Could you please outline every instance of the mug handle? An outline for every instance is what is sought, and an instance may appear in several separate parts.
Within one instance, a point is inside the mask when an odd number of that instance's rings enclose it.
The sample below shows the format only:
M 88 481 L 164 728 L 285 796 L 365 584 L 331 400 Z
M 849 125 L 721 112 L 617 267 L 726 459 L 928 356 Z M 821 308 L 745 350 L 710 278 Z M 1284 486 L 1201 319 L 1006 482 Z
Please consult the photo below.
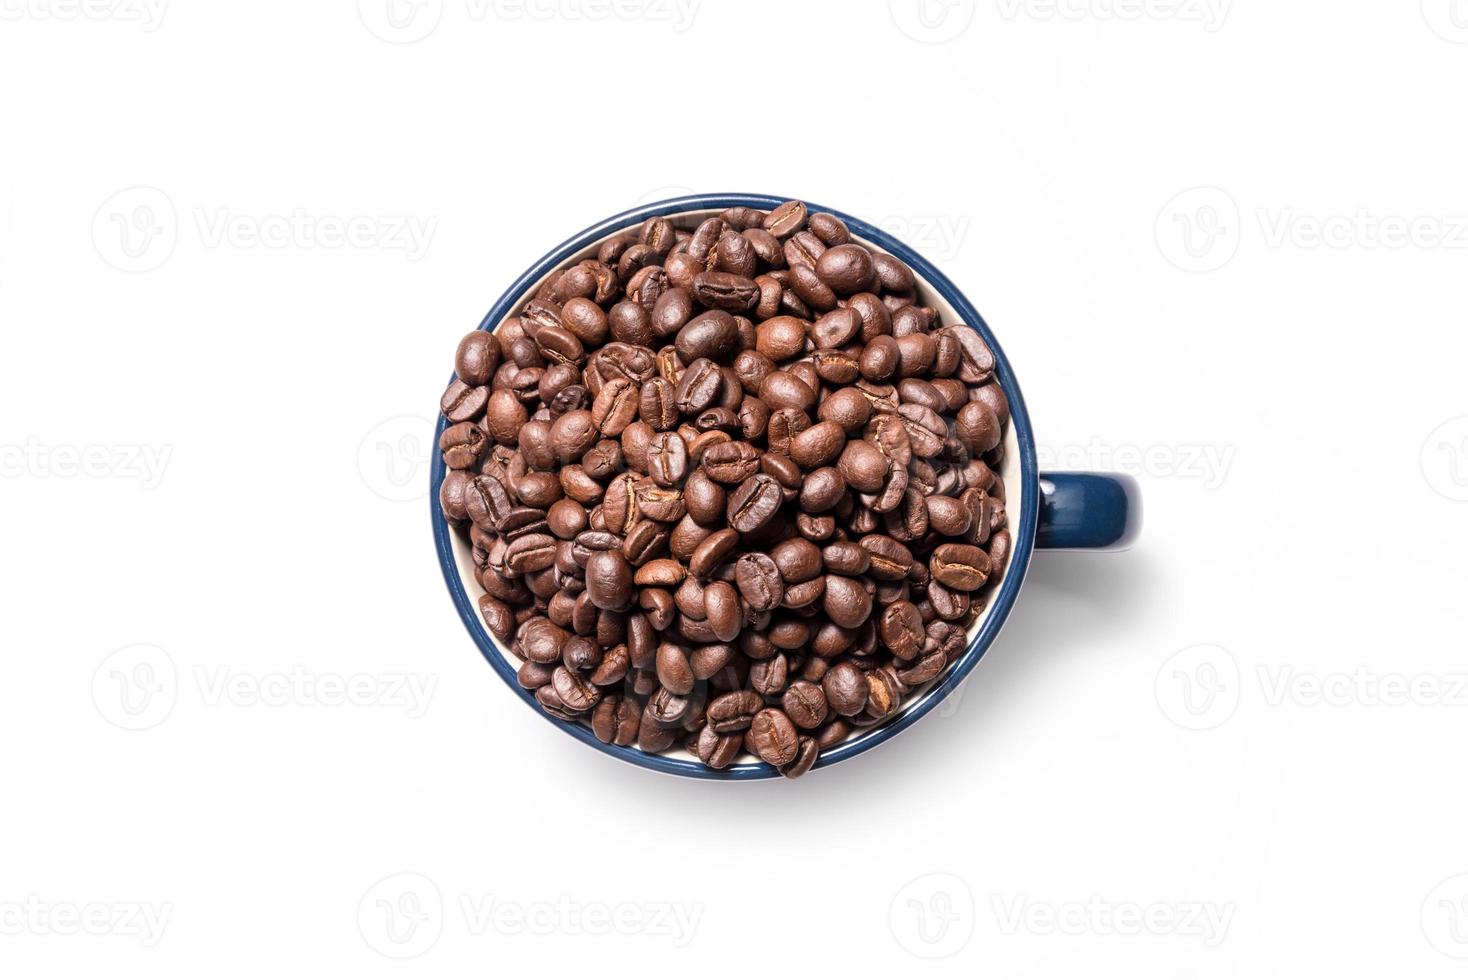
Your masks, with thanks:
M 1068 472 L 1040 474 L 1041 503 L 1036 544 L 1037 549 L 1058 550 L 1123 551 L 1131 546 L 1140 527 L 1141 507 L 1139 485 L 1130 475 Z

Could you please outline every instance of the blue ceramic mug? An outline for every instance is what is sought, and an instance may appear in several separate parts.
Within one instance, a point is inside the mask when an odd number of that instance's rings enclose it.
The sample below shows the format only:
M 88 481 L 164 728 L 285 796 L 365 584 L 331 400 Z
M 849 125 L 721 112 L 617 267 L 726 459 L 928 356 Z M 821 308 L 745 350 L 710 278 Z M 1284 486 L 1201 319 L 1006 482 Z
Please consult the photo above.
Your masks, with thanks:
M 1007 567 L 987 595 L 987 607 L 969 630 L 966 651 L 939 677 L 910 695 L 898 713 L 880 724 L 856 730 L 846 741 L 821 753 L 816 768 L 832 765 L 862 753 L 904 730 L 940 703 L 962 682 L 993 642 L 1015 603 L 1034 549 L 1119 549 L 1127 547 L 1138 525 L 1140 510 L 1135 481 L 1123 476 L 1080 473 L 1038 473 L 1035 441 L 1021 390 L 999 343 L 968 299 L 923 257 L 876 227 L 832 209 L 811 205 L 811 210 L 829 210 L 844 221 L 856 239 L 904 260 L 918 279 L 920 301 L 939 310 L 942 322 L 966 324 L 979 332 L 995 355 L 997 377 L 1010 404 L 1011 417 L 1000 475 L 1004 481 L 1012 550 Z M 477 584 L 469 543 L 450 529 L 443 516 L 438 491 L 446 469 L 436 454 L 431 467 L 431 505 L 434 540 L 445 580 L 460 617 L 486 659 L 506 683 L 541 718 L 597 750 L 642 767 L 681 776 L 729 780 L 777 777 L 775 768 L 758 760 L 742 761 L 723 770 L 710 770 L 689 753 L 648 754 L 637 748 L 602 744 L 586 726 L 550 718 L 515 680 L 520 660 L 490 635 L 479 615 L 477 600 L 483 589 Z M 491 330 L 520 307 L 550 275 L 575 261 L 594 256 L 601 242 L 656 215 L 668 216 L 686 228 L 733 205 L 771 210 L 787 198 L 745 194 L 690 195 L 645 205 L 604 220 L 561 244 L 523 273 L 492 307 L 478 329 Z M 449 423 L 440 415 L 435 435 L 441 435 Z

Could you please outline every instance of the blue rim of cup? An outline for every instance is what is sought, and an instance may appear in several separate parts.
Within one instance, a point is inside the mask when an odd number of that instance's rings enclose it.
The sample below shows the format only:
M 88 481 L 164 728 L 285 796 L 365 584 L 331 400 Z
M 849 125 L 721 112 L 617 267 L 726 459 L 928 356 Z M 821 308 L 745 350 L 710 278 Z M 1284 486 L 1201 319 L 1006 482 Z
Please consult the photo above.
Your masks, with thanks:
M 813 768 L 825 768 L 860 754 L 897 735 L 934 708 L 957 688 L 992 644 L 1012 609 L 1033 553 L 1040 502 L 1035 445 L 1026 406 L 1006 356 L 986 322 L 958 288 L 922 256 L 881 229 L 839 211 L 807 202 L 812 211 L 828 211 L 842 220 L 853 233 L 901 259 L 957 312 L 960 321 L 978 331 L 995 355 L 997 377 L 1009 401 L 1011 420 L 1020 454 L 1022 523 L 1012 529 L 1013 545 L 1009 563 L 977 634 L 941 680 L 922 691 L 888 721 L 858 731 L 838 746 L 822 752 Z M 587 725 L 562 721 L 543 712 L 531 692 L 517 684 L 517 669 L 483 624 L 476 599 L 469 596 L 459 573 L 452 532 L 441 510 L 438 489 L 446 470 L 440 454 L 431 448 L 429 500 L 435 545 L 445 581 L 460 618 L 486 660 L 511 690 L 541 718 L 585 744 L 626 763 L 677 776 L 716 780 L 747 780 L 779 777 L 778 769 L 764 762 L 743 762 L 721 770 L 710 769 L 694 758 L 683 759 L 600 742 Z M 599 222 L 557 246 L 522 274 L 495 303 L 477 328 L 490 331 L 523 300 L 528 289 L 579 251 L 617 232 L 636 226 L 649 217 L 740 206 L 769 210 L 792 198 L 739 193 L 719 193 L 682 196 L 642 205 Z M 435 429 L 434 448 L 449 423 L 440 413 Z

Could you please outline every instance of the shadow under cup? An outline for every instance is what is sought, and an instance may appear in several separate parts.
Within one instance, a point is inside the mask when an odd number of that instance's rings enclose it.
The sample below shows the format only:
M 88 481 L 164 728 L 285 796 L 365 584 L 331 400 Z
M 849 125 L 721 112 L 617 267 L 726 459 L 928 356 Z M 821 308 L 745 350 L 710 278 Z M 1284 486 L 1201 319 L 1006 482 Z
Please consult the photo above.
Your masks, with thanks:
M 1007 567 L 994 573 L 995 583 L 983 593 L 986 606 L 969 629 L 966 651 L 937 678 L 913 690 L 895 715 L 879 724 L 856 730 L 843 743 L 821 752 L 814 769 L 849 759 L 897 734 L 935 707 L 962 682 L 994 639 L 1013 605 L 1035 545 L 1039 492 L 1034 442 L 1024 402 L 1003 351 L 978 313 L 952 283 L 913 250 L 862 220 L 810 203 L 811 212 L 828 211 L 844 221 L 857 242 L 898 257 L 910 267 L 917 281 L 920 303 L 937 308 L 942 325 L 964 324 L 978 331 L 996 356 L 995 374 L 1010 404 L 1011 419 L 1004 436 L 1005 453 L 998 472 L 1004 483 L 1012 548 Z M 515 675 L 523 661 L 490 634 L 480 618 L 477 602 L 484 589 L 477 582 L 469 541 L 449 528 L 439 504 L 438 488 L 446 471 L 442 459 L 435 453 L 431 469 L 431 506 L 434 538 L 445 580 L 463 622 L 486 659 L 506 683 L 541 718 L 596 749 L 630 763 L 661 772 L 704 779 L 745 780 L 780 776 L 775 767 L 749 756 L 721 771 L 708 768 L 691 753 L 682 749 L 659 754 L 600 742 L 586 725 L 561 721 L 542 712 L 532 692 L 521 688 Z M 565 242 L 535 264 L 498 300 L 478 329 L 493 330 L 565 266 L 594 256 L 603 241 L 654 216 L 666 216 L 684 230 L 734 205 L 770 210 L 789 198 L 756 195 L 724 194 L 683 197 L 649 204 L 610 218 Z M 440 414 L 434 442 L 449 424 Z

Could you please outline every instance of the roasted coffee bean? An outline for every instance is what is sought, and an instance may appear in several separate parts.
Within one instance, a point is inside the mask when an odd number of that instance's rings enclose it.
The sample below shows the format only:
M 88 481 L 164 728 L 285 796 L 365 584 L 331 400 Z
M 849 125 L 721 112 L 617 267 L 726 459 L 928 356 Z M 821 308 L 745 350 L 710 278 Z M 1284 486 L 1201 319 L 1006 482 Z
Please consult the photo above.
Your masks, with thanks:
M 729 485 L 738 485 L 753 476 L 759 470 L 760 454 L 750 443 L 743 441 L 725 441 L 709 447 L 703 453 L 701 464 L 704 473 L 714 482 Z
M 857 628 L 871 616 L 873 602 L 872 595 L 857 580 L 839 575 L 826 575 L 822 606 L 826 614 L 835 625 L 851 629 Z
M 633 591 L 633 569 L 621 551 L 597 551 L 588 558 L 585 571 L 586 590 L 593 603 L 600 609 L 619 610 L 627 608 L 631 603 Z
M 974 591 L 981 587 L 989 576 L 991 564 L 989 555 L 976 546 L 964 544 L 942 544 L 934 550 L 930 563 L 931 572 L 934 578 L 948 587 L 967 592 Z
M 475 330 L 466 335 L 459 344 L 455 360 L 455 371 L 460 381 L 472 388 L 488 384 L 500 363 L 501 351 L 492 334 L 487 331 Z
M 550 433 L 550 446 L 557 459 L 563 464 L 577 460 L 594 445 L 600 435 L 599 431 L 591 412 L 583 409 L 566 412 L 554 421 Z
M 882 643 L 898 659 L 905 662 L 917 656 L 925 635 L 921 614 L 911 602 L 901 601 L 886 606 L 882 611 L 878 629 Z
M 659 432 L 649 442 L 647 449 L 647 461 L 648 473 L 658 485 L 669 488 L 681 485 L 686 476 L 689 465 L 688 447 L 681 435 L 676 432 Z
M 656 653 L 656 669 L 659 681 L 665 690 L 678 695 L 687 695 L 693 691 L 695 680 L 688 657 L 688 651 L 682 647 L 671 643 L 663 643 L 658 646 Z
M 804 351 L 807 343 L 807 325 L 805 321 L 789 316 L 774 316 L 762 322 L 757 331 L 756 351 L 774 361 L 783 361 L 796 356 Z M 821 346 L 840 346 L 838 344 Z
M 739 733 L 721 734 L 711 725 L 707 725 L 699 731 L 694 747 L 695 755 L 708 767 L 716 770 L 726 768 L 736 759 L 743 746 L 743 738 Z
M 474 419 L 483 412 L 491 390 L 484 386 L 471 386 L 458 379 L 451 383 L 441 399 L 441 411 L 450 422 L 462 422 Z
M 692 283 L 691 292 L 694 298 L 706 308 L 739 312 L 752 310 L 759 297 L 759 287 L 753 280 L 744 276 L 722 271 L 707 271 L 695 275 Z
M 971 401 L 958 411 L 956 423 L 956 432 L 969 452 L 976 455 L 981 455 L 995 448 L 1002 438 L 1002 428 L 993 409 L 983 402 Z
M 888 477 L 890 461 L 875 445 L 863 439 L 857 439 L 846 443 L 839 459 L 838 468 L 849 487 L 860 492 L 869 493 L 881 491 Z
M 834 392 L 823 400 L 817 413 L 821 420 L 833 422 L 840 426 L 848 435 L 862 431 L 871 415 L 871 403 L 857 388 L 845 387 Z
M 703 356 L 719 363 L 725 363 L 736 352 L 739 339 L 739 329 L 735 318 L 725 311 L 715 309 L 695 316 L 678 330 L 676 340 L 676 351 L 685 363 L 692 363 Z
M 754 612 L 767 612 L 779 606 L 783 598 L 784 584 L 779 571 L 773 560 L 766 554 L 759 552 L 747 552 L 735 562 L 735 576 L 738 590 L 745 601 Z
M 803 482 L 800 493 L 800 507 L 808 514 L 817 514 L 836 508 L 846 496 L 847 489 L 845 480 L 838 468 L 827 466 L 816 470 L 808 475 Z
M 514 573 L 522 575 L 547 569 L 554 563 L 556 540 L 548 534 L 533 534 L 520 537 L 510 542 L 505 557 L 506 566 Z
M 804 469 L 811 470 L 834 463 L 841 454 L 846 442 L 845 433 L 839 424 L 829 421 L 822 421 L 805 430 L 791 440 L 789 455 L 792 460 Z
M 848 295 L 866 290 L 874 284 L 875 270 L 871 254 L 861 245 L 846 243 L 830 247 L 820 256 L 815 268 L 817 275 L 826 285 L 839 294 Z
M 905 263 L 854 240 L 842 220 L 790 201 L 771 212 L 740 206 L 697 222 L 661 215 L 610 236 L 588 257 L 557 270 L 492 331 L 473 331 L 458 342 L 454 381 L 444 395 L 439 502 L 445 518 L 468 542 L 484 625 L 522 661 L 515 677 L 553 718 L 589 725 L 600 740 L 655 753 L 686 746 L 708 767 L 728 767 L 747 751 L 795 777 L 857 729 L 895 716 L 912 687 L 932 682 L 965 652 L 967 633 L 1011 555 L 1001 466 L 1010 406 L 996 378 L 997 358 L 978 332 L 945 319 Z
M 727 515 L 730 527 L 742 534 L 751 534 L 764 528 L 775 516 L 783 501 L 783 496 L 779 485 L 774 478 L 764 474 L 756 474 L 743 481 L 728 498 Z
M 763 761 L 775 766 L 785 766 L 795 759 L 798 749 L 798 738 L 795 726 L 783 711 L 773 708 L 766 708 L 757 713 L 753 718 L 750 729 L 750 739 L 756 752 Z
M 895 672 L 889 668 L 867 671 L 868 689 L 868 698 L 864 715 L 871 721 L 875 722 L 891 716 L 899 707 L 903 687 Z
M 744 690 L 729 693 L 713 699 L 708 705 L 707 716 L 710 727 L 720 733 L 735 733 L 749 728 L 756 714 L 764 709 L 764 701 L 757 692 L 750 690 Z
M 903 545 L 886 535 L 868 535 L 859 540 L 859 544 L 870 556 L 870 573 L 874 578 L 891 581 L 897 581 L 907 578 L 913 563 L 912 553 Z
M 486 448 L 486 437 L 484 431 L 473 422 L 462 422 L 446 428 L 440 438 L 439 444 L 445 465 L 453 469 L 468 469 L 475 466 Z
M 579 673 L 560 666 L 555 669 L 552 679 L 554 692 L 566 709 L 578 714 L 591 710 L 601 698 L 601 691 Z
M 635 699 L 618 694 L 614 694 L 602 699 L 593 712 L 592 721 L 592 730 L 601 742 L 624 746 L 631 745 L 635 741 L 641 720 L 641 707 Z
M 935 495 L 927 498 L 925 502 L 928 511 L 930 526 L 936 532 L 947 537 L 957 537 L 964 534 L 969 529 L 973 516 L 969 509 L 959 500 L 947 496 Z
M 806 205 L 798 201 L 788 201 L 773 210 L 763 219 L 762 228 L 777 238 L 784 238 L 801 229 L 804 225 L 808 212 Z
M 758 397 L 773 410 L 786 409 L 795 409 L 805 413 L 815 405 L 815 393 L 811 386 L 795 374 L 786 371 L 776 370 L 765 377 L 759 388 Z
M 719 396 L 723 383 L 723 376 L 717 365 L 705 356 L 696 359 L 684 370 L 675 387 L 674 403 L 678 411 L 684 415 L 693 415 L 714 404 Z
M 822 561 L 819 549 L 810 542 L 800 538 L 778 542 L 770 552 L 770 556 L 781 576 L 782 580 L 788 584 L 808 581 L 818 576 L 822 570 Z
M 797 727 L 805 729 L 815 729 L 825 721 L 829 713 L 826 698 L 821 686 L 808 680 L 797 680 L 788 687 L 782 696 L 781 705 L 786 715 Z

